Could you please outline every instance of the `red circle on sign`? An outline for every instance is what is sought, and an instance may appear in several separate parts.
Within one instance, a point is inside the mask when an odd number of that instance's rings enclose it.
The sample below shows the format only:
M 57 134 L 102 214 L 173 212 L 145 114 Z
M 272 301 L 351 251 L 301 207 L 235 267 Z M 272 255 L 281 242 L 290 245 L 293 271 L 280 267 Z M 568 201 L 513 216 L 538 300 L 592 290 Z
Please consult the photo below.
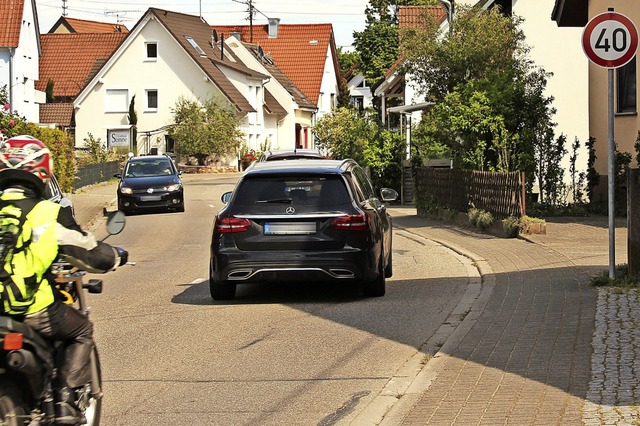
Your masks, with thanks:
M 582 37 L 583 48 L 588 58 L 597 65 L 608 68 L 617 68 L 622 66 L 629 62 L 636 54 L 638 46 L 638 32 L 633 22 L 627 16 L 614 12 L 606 12 L 596 16 L 589 21 L 585 27 Z M 600 56 L 591 44 L 591 37 L 594 30 L 601 24 L 606 23 L 606 21 L 614 21 L 622 25 L 630 35 L 630 40 L 629 47 L 624 54 L 617 58 L 611 59 Z

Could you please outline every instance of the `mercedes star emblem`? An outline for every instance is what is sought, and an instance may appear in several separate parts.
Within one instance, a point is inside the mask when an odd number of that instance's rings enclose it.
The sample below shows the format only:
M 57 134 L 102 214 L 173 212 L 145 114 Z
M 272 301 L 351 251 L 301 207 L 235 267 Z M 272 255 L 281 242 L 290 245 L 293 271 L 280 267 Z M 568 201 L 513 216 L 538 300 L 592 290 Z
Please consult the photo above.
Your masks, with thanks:
M 295 208 L 293 207 L 287 207 L 286 209 L 286 213 L 289 214 L 293 214 L 295 212 Z

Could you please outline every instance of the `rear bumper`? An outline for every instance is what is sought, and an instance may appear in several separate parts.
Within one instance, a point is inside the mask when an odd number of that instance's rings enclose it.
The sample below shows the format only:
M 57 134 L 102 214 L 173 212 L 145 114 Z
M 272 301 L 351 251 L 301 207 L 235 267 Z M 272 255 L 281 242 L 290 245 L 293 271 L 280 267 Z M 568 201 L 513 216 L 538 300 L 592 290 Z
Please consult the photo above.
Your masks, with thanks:
M 287 252 L 267 252 L 211 253 L 211 266 L 212 276 L 216 281 L 239 284 L 247 283 L 283 281 L 343 281 L 368 280 L 376 277 L 379 271 L 377 259 L 380 257 L 371 252 L 356 250 L 332 252 L 291 253 Z

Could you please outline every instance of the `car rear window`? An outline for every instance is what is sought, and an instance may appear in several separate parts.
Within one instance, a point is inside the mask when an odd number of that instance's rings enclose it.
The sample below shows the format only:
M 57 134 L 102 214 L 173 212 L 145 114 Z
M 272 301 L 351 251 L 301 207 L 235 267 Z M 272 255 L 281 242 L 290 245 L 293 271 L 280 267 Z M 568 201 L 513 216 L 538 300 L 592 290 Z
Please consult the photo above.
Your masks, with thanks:
M 242 181 L 237 190 L 233 201 L 234 205 L 245 207 L 253 206 L 253 211 L 265 210 L 268 205 L 279 204 L 292 204 L 298 207 L 307 206 L 325 210 L 332 210 L 341 205 L 352 203 L 350 197 L 343 180 L 338 176 L 291 176 L 269 177 L 258 176 L 254 178 L 248 177 Z

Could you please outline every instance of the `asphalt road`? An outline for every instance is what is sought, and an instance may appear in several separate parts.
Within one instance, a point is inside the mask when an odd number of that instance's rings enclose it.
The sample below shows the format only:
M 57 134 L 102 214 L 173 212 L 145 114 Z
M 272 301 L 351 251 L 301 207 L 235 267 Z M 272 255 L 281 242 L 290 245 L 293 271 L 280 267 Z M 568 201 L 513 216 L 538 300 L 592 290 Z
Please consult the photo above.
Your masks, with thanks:
M 401 394 L 407 383 L 442 341 L 433 338 L 461 299 L 469 282 L 468 266 L 462 258 L 438 244 L 411 233 L 410 229 L 396 230 L 393 241 L 394 276 L 387 281 L 387 296 L 366 300 L 351 286 L 303 283 L 239 286 L 236 299 L 230 302 L 214 302 L 209 296 L 208 281 L 209 244 L 214 213 L 221 207 L 220 194 L 233 188 L 234 178 L 217 175 L 189 175 L 185 176 L 186 212 L 129 216 L 124 233 L 109 237 L 108 242 L 126 247 L 137 264 L 105 275 L 105 292 L 89 297 L 102 366 L 104 385 L 103 423 L 110 425 L 179 425 L 321 425 L 348 424 L 368 412 L 375 413 L 385 392 Z

